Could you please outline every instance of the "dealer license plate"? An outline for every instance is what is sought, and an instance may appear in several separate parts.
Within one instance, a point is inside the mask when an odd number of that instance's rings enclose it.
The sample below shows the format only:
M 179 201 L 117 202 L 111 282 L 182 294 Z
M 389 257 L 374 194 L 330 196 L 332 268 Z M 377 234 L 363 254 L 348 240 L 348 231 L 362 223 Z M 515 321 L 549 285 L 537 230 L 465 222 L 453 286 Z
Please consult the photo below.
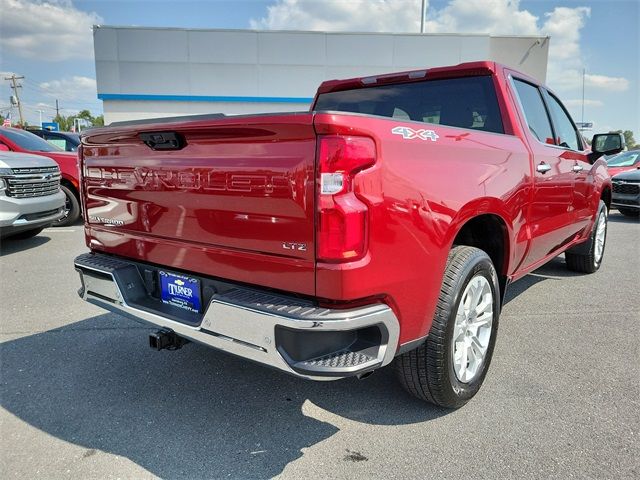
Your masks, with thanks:
M 175 306 L 198 314 L 201 310 L 200 283 L 198 279 L 170 272 L 160 271 L 161 297 L 163 303 Z

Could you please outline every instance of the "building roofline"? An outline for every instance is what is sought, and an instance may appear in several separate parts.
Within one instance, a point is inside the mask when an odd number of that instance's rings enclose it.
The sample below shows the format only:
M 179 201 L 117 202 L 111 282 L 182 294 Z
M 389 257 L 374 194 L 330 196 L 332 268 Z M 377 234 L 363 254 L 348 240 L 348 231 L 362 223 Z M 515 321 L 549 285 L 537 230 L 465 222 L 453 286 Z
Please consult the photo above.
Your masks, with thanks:
M 336 35 L 372 35 L 395 36 L 434 37 L 460 37 L 464 36 L 496 38 L 544 39 L 549 37 L 544 35 L 494 35 L 486 33 L 430 33 L 408 32 L 383 32 L 351 31 L 347 32 L 312 30 L 277 30 L 255 29 L 219 29 L 197 28 L 173 27 L 138 26 L 116 25 L 96 25 L 92 28 L 94 29 L 139 30 L 183 31 L 190 32 L 215 32 L 238 33 L 280 33 Z

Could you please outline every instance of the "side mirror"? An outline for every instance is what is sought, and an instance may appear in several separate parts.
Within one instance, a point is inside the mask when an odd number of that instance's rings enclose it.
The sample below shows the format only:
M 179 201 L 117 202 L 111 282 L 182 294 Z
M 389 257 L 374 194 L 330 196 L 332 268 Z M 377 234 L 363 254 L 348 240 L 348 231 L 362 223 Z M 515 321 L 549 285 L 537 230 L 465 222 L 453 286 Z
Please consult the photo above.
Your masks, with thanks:
M 3 143 L 0 142 L 0 151 L 10 151 L 9 147 Z
M 588 155 L 590 163 L 594 163 L 599 158 L 603 155 L 612 155 L 620 152 L 625 148 L 624 136 L 620 133 L 607 133 L 605 134 L 595 134 L 592 139 L 591 146 L 592 153 Z

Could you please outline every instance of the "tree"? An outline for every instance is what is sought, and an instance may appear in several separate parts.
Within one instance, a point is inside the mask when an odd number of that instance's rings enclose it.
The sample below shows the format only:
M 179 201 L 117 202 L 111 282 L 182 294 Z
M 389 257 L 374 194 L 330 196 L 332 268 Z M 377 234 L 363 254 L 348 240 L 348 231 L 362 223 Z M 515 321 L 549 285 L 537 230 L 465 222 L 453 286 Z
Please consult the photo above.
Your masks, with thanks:
M 60 131 L 68 131 L 70 130 L 73 123 L 72 117 L 66 117 L 62 115 L 56 115 L 53 120 L 54 122 L 58 123 Z
M 82 119 L 87 121 L 88 122 L 93 123 L 93 118 L 95 118 L 91 115 L 90 111 L 85 109 L 86 110 L 81 110 L 76 116 L 76 118 Z
M 633 132 L 629 130 L 621 131 L 623 130 L 616 130 L 615 133 L 619 133 L 623 134 L 625 142 L 626 147 L 630 150 L 633 149 L 637 146 L 634 137 Z
M 623 133 L 625 139 L 625 143 L 628 149 L 632 149 L 636 146 L 636 142 L 633 135 L 633 132 L 629 130 L 625 130 Z
M 58 123 L 61 131 L 68 131 L 72 130 L 75 124 L 75 120 L 78 119 L 83 120 L 82 124 L 84 125 L 85 123 L 91 126 L 104 126 L 104 118 L 102 114 L 96 117 L 92 116 L 89 110 L 84 109 L 77 114 L 66 117 L 62 115 L 58 115 L 54 118 L 54 122 Z

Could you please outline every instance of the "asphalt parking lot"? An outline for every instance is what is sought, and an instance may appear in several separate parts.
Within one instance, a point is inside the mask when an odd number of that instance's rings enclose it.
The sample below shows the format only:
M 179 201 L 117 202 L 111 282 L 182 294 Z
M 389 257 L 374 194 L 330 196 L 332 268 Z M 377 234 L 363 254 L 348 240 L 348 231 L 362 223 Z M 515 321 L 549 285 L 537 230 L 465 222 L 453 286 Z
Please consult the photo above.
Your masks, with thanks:
M 361 381 L 353 379 L 322 383 L 304 381 L 192 344 L 176 352 L 153 352 L 146 345 L 150 329 L 82 302 L 75 293 L 80 285 L 71 260 L 85 249 L 81 226 L 48 230 L 28 241 L 5 240 L 1 246 L 0 328 L 1 403 L 0 416 L 1 478 L 271 478 L 487 478 L 625 479 L 640 478 L 640 225 L 612 211 L 604 263 L 599 273 L 582 277 L 566 270 L 562 256 L 513 285 L 503 312 L 494 360 L 483 389 L 471 403 L 457 411 L 440 410 L 405 395 L 388 367 Z

